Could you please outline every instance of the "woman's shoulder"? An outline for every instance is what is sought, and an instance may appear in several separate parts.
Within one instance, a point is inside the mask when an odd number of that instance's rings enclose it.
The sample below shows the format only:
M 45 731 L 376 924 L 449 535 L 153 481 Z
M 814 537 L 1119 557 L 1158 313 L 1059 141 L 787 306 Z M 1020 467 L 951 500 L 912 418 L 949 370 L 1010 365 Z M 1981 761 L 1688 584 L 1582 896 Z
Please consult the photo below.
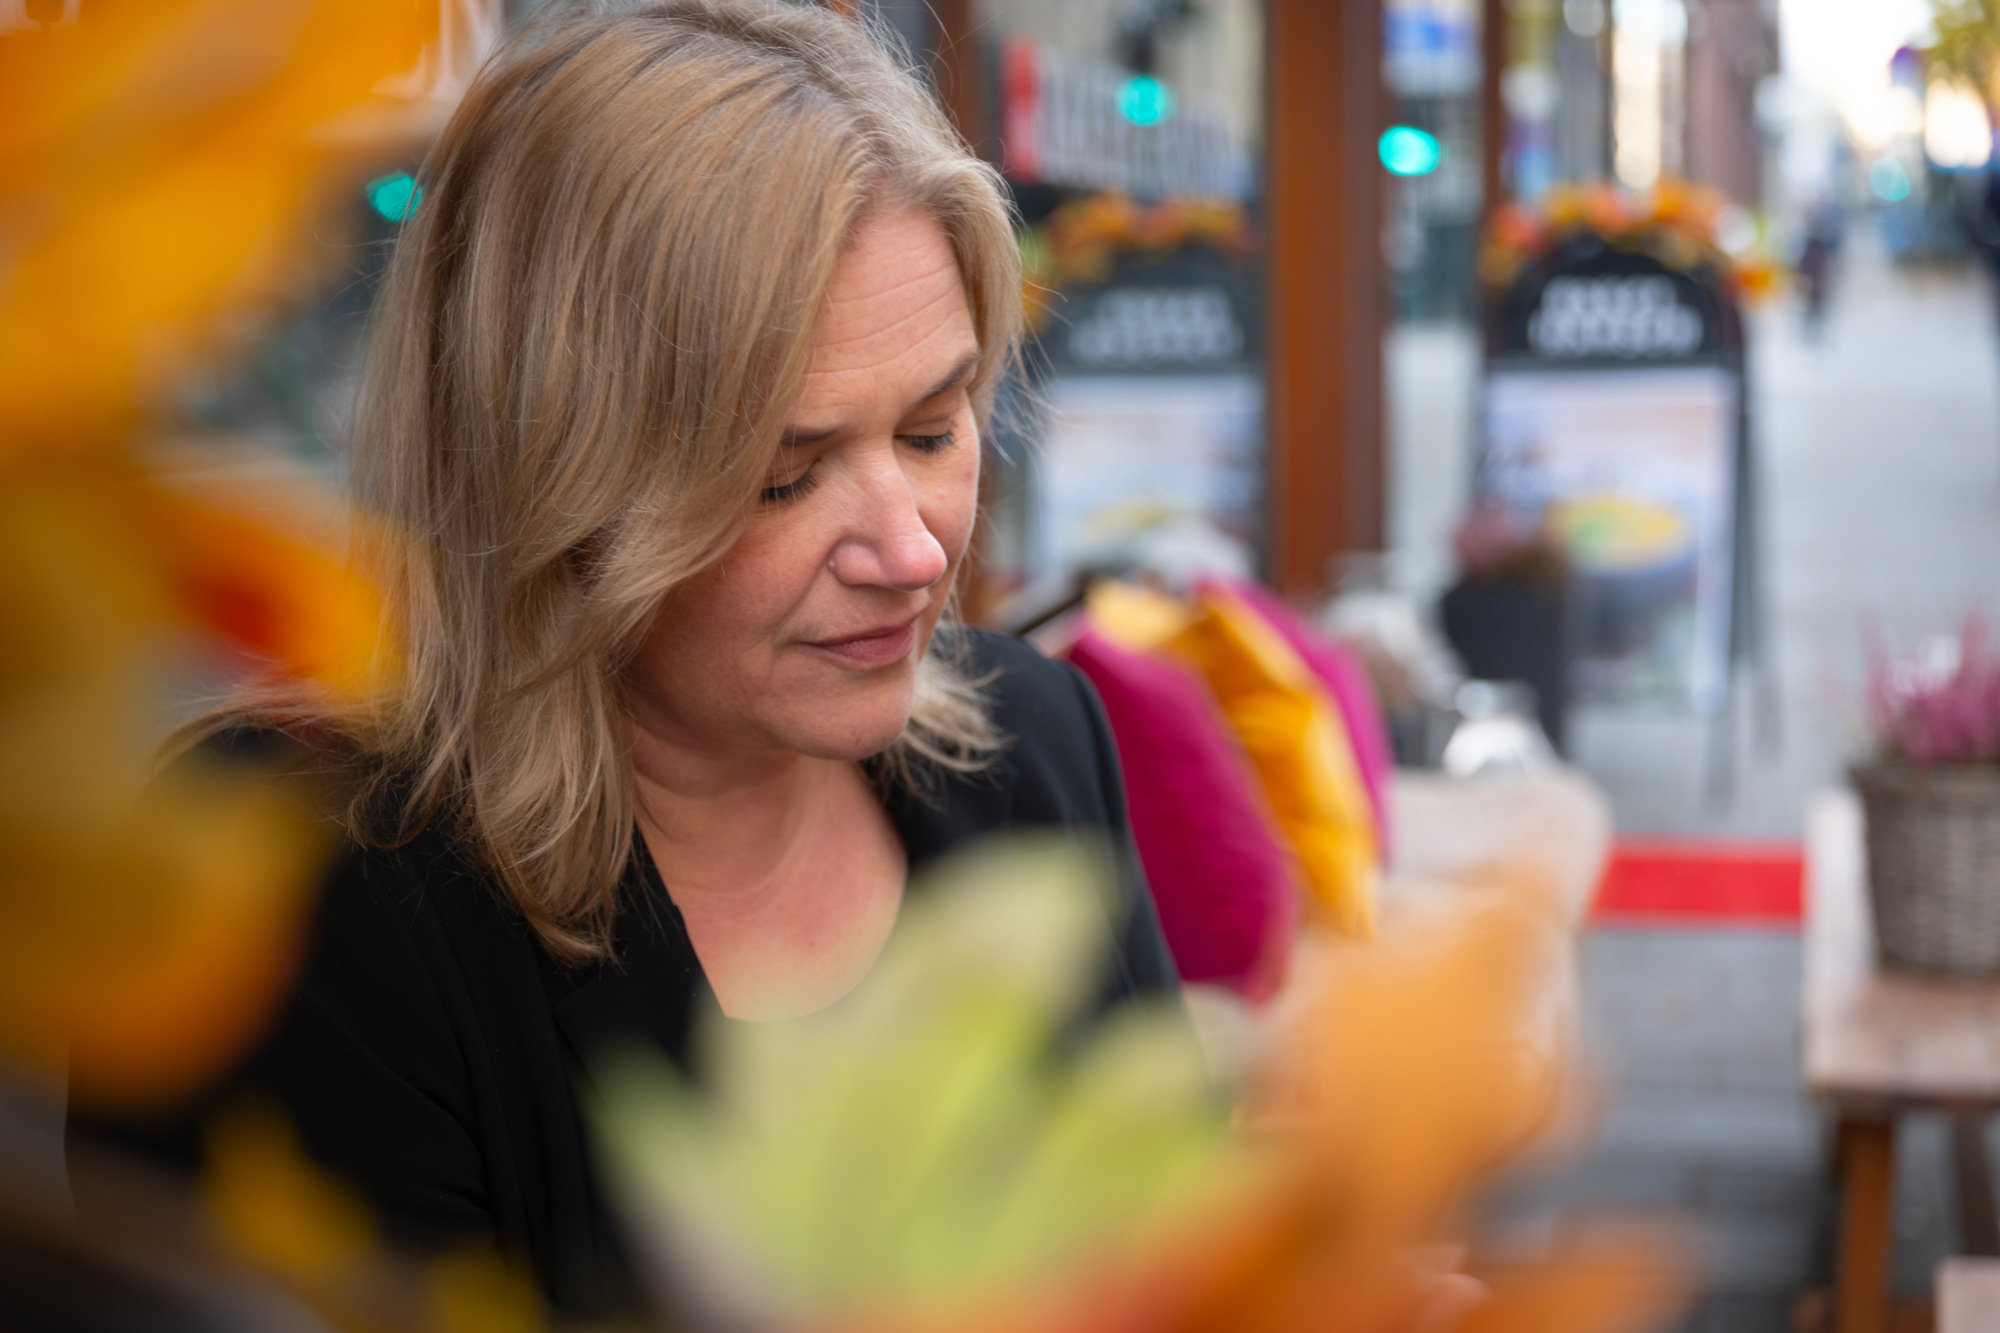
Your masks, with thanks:
M 889 806 L 915 862 L 921 862 L 998 831 L 1028 827 L 1117 829 L 1123 818 L 1116 771 L 1102 714 L 1086 679 L 1069 664 L 1046 657 L 1024 640 L 986 631 L 965 628 L 958 647 L 960 673 L 979 688 L 1002 747 L 985 766 L 970 772 L 921 771 L 909 790 L 893 793 Z
M 1026 641 L 985 631 L 967 630 L 964 648 L 968 676 L 983 683 L 991 718 L 1007 744 L 988 771 L 955 778 L 937 803 L 890 802 L 914 866 L 1002 831 L 1046 829 L 1081 835 L 1109 851 L 1124 902 L 1102 1003 L 1173 990 L 1178 983 L 1130 837 L 1117 750 L 1103 708 L 1086 676 L 1070 663 L 1047 657 Z
M 963 631 L 966 674 L 983 689 L 994 724 L 1014 745 L 1088 747 L 1099 707 L 1088 679 L 1068 663 L 1047 656 L 1022 638 L 969 627 Z
M 405 929 L 444 908 L 489 915 L 502 904 L 467 854 L 448 813 L 411 819 L 406 784 L 396 782 L 350 744 L 331 733 L 249 719 L 216 730 L 189 746 L 167 766 L 166 775 L 203 769 L 266 784 L 313 827 L 324 849 L 317 888 L 322 939 L 330 923 L 363 918 L 377 931 L 398 920 Z

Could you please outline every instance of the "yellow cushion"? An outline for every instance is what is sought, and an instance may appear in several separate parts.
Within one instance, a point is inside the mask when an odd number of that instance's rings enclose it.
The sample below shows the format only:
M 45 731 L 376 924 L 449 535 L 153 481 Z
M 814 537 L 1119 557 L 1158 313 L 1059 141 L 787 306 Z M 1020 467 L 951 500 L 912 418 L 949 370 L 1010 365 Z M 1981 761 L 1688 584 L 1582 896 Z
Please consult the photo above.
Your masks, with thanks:
M 1250 607 L 1221 589 L 1204 590 L 1191 606 L 1155 591 L 1107 582 L 1093 591 L 1089 608 L 1099 631 L 1128 649 L 1161 651 L 1192 666 L 1205 680 L 1252 765 L 1281 831 L 1298 859 L 1316 916 L 1343 934 L 1363 939 L 1374 933 L 1377 857 L 1371 810 L 1338 709 L 1294 649 Z
M 1109 578 L 1092 584 L 1086 604 L 1092 626 L 1118 646 L 1132 652 L 1154 652 L 1184 628 L 1193 613 L 1189 605 L 1156 589 Z

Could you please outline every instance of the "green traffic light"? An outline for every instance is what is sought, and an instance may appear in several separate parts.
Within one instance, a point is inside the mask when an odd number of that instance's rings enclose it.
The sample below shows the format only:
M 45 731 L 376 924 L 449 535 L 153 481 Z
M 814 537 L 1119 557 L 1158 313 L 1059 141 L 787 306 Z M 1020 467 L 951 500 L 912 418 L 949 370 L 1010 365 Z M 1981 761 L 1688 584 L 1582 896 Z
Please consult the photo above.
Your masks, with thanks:
M 1437 137 L 1423 130 L 1408 126 L 1392 126 L 1381 135 L 1378 144 L 1378 154 L 1383 165 L 1391 174 L 1407 177 L 1425 175 L 1437 169 L 1445 158 L 1445 149 Z
M 385 219 L 396 222 L 406 220 L 421 203 L 423 194 L 421 185 L 406 172 L 397 172 L 371 181 L 364 187 L 366 196 L 371 206 Z
M 1148 75 L 1137 75 L 1125 82 L 1118 91 L 1117 102 L 1121 115 L 1132 124 L 1140 126 L 1153 126 L 1163 123 L 1173 115 L 1175 103 L 1171 90 L 1158 79 Z

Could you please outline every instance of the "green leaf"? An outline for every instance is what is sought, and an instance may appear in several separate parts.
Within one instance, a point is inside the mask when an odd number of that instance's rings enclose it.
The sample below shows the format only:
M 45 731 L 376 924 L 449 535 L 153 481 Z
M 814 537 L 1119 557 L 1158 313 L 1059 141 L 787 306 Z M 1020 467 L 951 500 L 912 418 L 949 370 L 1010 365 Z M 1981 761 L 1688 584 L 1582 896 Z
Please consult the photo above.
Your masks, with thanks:
M 1115 915 L 1104 858 L 1045 840 L 991 845 L 913 887 L 885 954 L 856 990 L 822 1012 L 785 1023 L 738 1023 L 711 1014 L 698 1030 L 707 1086 L 699 1091 L 658 1060 L 629 1052 L 598 1070 L 598 1126 L 626 1185 L 628 1208 L 656 1260 L 704 1303 L 769 1317 L 922 1300 L 1051 1273 L 1090 1252 L 1185 1216 L 1237 1178 L 1223 1110 L 1178 1005 L 1115 1014 L 1075 1035 L 1077 1015 L 1103 981 Z

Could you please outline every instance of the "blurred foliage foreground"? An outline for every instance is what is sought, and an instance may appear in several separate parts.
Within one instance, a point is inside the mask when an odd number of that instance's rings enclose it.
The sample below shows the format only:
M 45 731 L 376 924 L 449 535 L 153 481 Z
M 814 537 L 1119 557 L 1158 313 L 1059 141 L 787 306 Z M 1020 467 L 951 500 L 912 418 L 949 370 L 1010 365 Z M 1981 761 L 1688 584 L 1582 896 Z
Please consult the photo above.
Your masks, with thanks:
M 377 592 L 355 572 L 355 524 L 327 520 L 328 498 L 249 483 L 199 487 L 148 468 L 147 423 L 185 366 L 220 354 L 255 315 L 312 290 L 307 238 L 328 199 L 382 164 L 352 118 L 381 112 L 440 31 L 436 5 L 390 0 L 155 0 L 86 9 L 82 25 L 0 38 L 0 747 L 0 1102 L 128 1108 L 173 1101 L 237 1058 L 281 1002 L 300 951 L 326 828 L 255 780 L 182 767 L 170 782 L 152 776 L 167 687 L 194 666 L 277 673 L 340 704 L 364 704 L 394 673 Z M 778 1026 L 712 1023 L 703 1040 L 713 1086 L 699 1094 L 637 1055 L 603 1069 L 596 1112 L 664 1319 L 684 1326 L 1180 1330 L 1438 1328 L 1434 1287 L 1408 1255 L 1447 1228 L 1469 1190 L 1545 1118 L 1556 1081 L 1513 1037 L 1549 922 L 1504 893 L 1418 940 L 1345 948 L 1327 968 L 1304 968 L 1235 1106 L 1212 1088 L 1177 1012 L 1075 1023 L 1105 916 L 1092 866 L 1061 851 L 1023 846 L 963 865 L 913 903 L 880 965 L 858 992 L 814 1019 Z M 300 1156 L 284 1122 L 250 1108 L 218 1120 L 202 1187 L 190 1192 L 119 1164 L 82 1158 L 96 1195 L 125 1201 L 101 1232 L 79 1234 L 11 1131 L 0 1130 L 0 1322 L 12 1327 L 527 1329 L 547 1324 L 531 1283 L 492 1256 L 397 1257 L 359 1200 Z M 1492 1297 L 1452 1327 L 1605 1333 L 1646 1324 L 1671 1296 L 1659 1249 L 1609 1244 L 1538 1266 L 1490 1273 Z

